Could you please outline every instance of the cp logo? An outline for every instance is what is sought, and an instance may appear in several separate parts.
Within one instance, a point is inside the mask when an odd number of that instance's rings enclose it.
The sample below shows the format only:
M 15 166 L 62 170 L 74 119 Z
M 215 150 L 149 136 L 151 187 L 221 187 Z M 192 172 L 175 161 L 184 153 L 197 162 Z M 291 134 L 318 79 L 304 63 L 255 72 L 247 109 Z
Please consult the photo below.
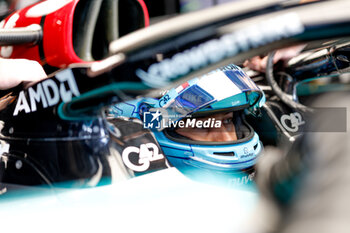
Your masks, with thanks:
M 159 100 L 159 106 L 162 107 L 166 104 L 167 104 L 170 99 L 170 97 L 167 93 L 164 97 Z
M 146 144 L 141 144 L 140 148 L 132 146 L 126 148 L 122 153 L 122 157 L 123 161 L 126 166 L 134 171 L 141 172 L 146 171 L 150 166 L 152 161 L 160 160 L 164 158 L 164 154 L 159 154 L 159 150 L 157 146 L 153 143 L 148 143 Z M 133 163 L 130 159 L 130 155 L 132 154 L 134 153 L 138 154 L 139 160 L 138 158 L 138 163 Z
M 289 131 L 290 132 L 296 132 L 299 130 L 299 126 L 305 124 L 305 123 L 302 118 L 301 114 L 297 112 L 295 112 L 288 115 L 282 115 L 281 119 L 281 123 L 285 129 Z M 289 124 L 286 123 L 289 122 Z

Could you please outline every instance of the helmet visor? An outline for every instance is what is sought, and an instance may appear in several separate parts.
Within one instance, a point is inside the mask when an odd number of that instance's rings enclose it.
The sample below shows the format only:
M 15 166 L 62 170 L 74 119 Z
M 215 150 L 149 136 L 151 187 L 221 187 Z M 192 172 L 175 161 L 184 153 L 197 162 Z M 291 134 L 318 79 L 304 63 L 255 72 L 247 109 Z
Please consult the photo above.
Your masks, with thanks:
M 159 106 L 162 110 L 164 116 L 173 121 L 176 121 L 193 113 L 204 111 L 221 111 L 225 109 L 230 109 L 246 107 L 251 107 L 257 105 L 263 94 L 261 90 L 256 85 L 242 70 L 216 70 L 202 77 L 191 80 L 174 89 L 172 89 L 164 96 L 159 101 Z

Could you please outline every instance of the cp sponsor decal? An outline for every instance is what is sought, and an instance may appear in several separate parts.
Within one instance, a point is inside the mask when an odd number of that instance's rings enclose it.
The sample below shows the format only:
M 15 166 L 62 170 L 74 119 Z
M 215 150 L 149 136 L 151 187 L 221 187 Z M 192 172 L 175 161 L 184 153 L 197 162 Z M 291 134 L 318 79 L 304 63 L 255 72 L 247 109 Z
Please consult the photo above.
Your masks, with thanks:
M 150 166 L 152 161 L 154 161 L 164 159 L 164 155 L 163 154 L 159 154 L 159 148 L 153 143 L 148 143 L 146 144 L 141 144 L 140 148 L 133 146 L 127 147 L 122 153 L 122 158 L 125 165 L 132 170 L 138 172 L 142 172 L 147 170 Z M 131 158 L 133 155 L 134 159 Z M 136 155 L 136 160 L 135 158 Z
M 281 123 L 285 129 L 289 131 L 290 132 L 296 132 L 299 130 L 299 126 L 300 126 L 306 123 L 303 120 L 301 114 L 297 112 L 295 112 L 288 115 L 282 115 L 281 119 Z
M 170 99 L 170 97 L 167 93 L 164 97 L 159 100 L 159 106 L 162 107 L 167 104 Z

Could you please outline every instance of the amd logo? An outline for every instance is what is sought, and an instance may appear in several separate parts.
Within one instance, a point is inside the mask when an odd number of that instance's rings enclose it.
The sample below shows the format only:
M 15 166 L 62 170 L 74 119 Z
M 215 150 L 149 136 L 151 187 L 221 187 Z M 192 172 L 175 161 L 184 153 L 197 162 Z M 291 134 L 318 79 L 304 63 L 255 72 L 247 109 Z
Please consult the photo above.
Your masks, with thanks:
M 28 99 L 26 98 L 24 90 L 20 92 L 16 106 L 14 111 L 13 116 L 17 116 L 19 112 L 23 111 L 24 109 L 25 113 L 35 112 L 37 109 L 37 105 L 41 104 L 43 108 L 51 107 L 57 104 L 62 100 L 64 102 L 69 102 L 73 96 L 79 96 L 80 94 L 74 77 L 71 73 L 67 75 L 56 75 L 56 79 L 60 82 L 58 83 L 51 79 L 48 79 L 36 85 L 36 90 L 35 87 L 29 87 L 27 91 L 28 93 Z

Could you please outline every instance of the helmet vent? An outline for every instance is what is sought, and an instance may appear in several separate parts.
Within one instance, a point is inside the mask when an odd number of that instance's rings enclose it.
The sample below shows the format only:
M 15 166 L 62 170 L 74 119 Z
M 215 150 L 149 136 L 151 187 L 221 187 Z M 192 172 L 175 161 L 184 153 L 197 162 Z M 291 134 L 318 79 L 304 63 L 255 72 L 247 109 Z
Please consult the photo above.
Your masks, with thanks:
M 215 152 L 212 154 L 216 155 L 225 156 L 235 156 L 235 153 L 233 152 Z
M 258 146 L 258 142 L 255 146 L 254 144 L 254 148 L 253 146 L 254 150 L 256 150 Z

